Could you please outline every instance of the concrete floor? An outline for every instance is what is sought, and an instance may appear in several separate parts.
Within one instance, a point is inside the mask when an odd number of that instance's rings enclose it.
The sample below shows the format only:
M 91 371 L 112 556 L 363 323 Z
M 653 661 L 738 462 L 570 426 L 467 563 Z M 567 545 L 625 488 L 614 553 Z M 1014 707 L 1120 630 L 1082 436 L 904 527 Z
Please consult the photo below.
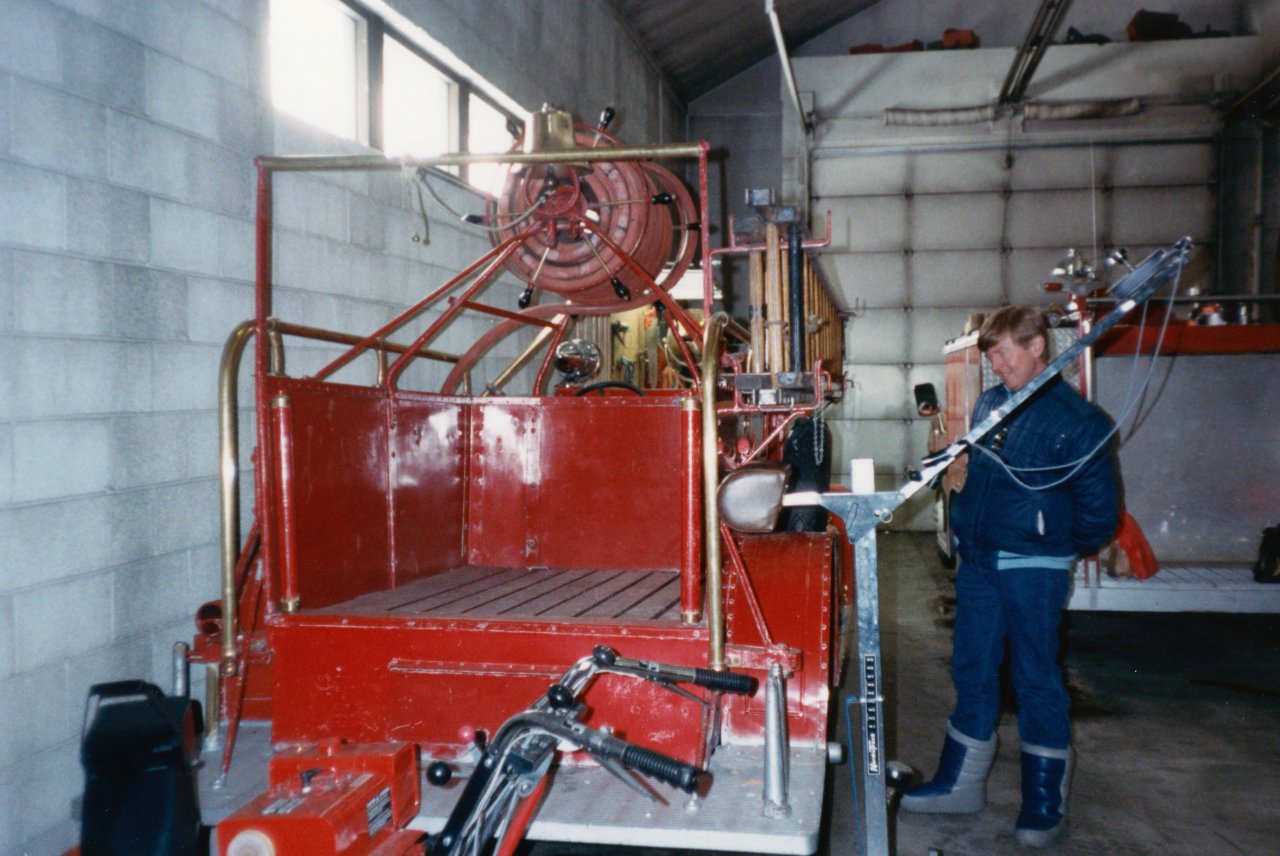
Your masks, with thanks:
M 1073 613 L 1067 613 L 1065 671 L 1073 702 L 1073 723 L 1078 760 L 1071 799 L 1071 833 L 1053 852 L 1063 854 L 1280 854 L 1280 616 L 1103 613 Z M 931 776 L 952 700 L 949 669 L 954 590 L 950 575 L 934 558 L 932 536 L 892 533 L 879 536 L 882 638 L 889 722 L 888 753 Z M 897 854 L 926 856 L 933 847 L 947 856 L 990 856 L 1028 852 L 1013 840 L 1012 829 L 1019 805 L 1018 739 L 1011 691 L 999 729 L 1000 748 L 990 781 L 988 807 L 980 816 L 944 817 L 898 813 L 895 823 Z M 834 782 L 829 853 L 854 853 L 850 770 L 845 768 Z
M 1071 797 L 1071 836 L 1047 852 L 1090 855 L 1280 854 L 1280 616 L 1070 613 L 1066 633 L 1066 675 L 1072 698 L 1078 765 Z M 932 535 L 889 533 L 880 535 L 881 617 L 889 754 L 931 775 L 952 701 L 949 668 L 954 591 L 950 576 L 934 558 Z M 999 730 L 1001 746 L 990 781 L 988 809 L 976 816 L 946 817 L 899 814 L 891 821 L 898 855 L 925 856 L 935 849 L 945 856 L 994 856 L 1029 852 L 1015 843 L 1012 832 L 1019 804 L 1018 742 L 1011 694 Z M 832 769 L 827 827 L 820 853 L 857 854 L 850 765 Z M 603 849 L 539 843 L 528 850 L 535 855 L 602 853 Z M 617 856 L 642 856 L 639 850 L 618 848 Z M 843 695 L 839 702 L 840 736 L 843 741 Z

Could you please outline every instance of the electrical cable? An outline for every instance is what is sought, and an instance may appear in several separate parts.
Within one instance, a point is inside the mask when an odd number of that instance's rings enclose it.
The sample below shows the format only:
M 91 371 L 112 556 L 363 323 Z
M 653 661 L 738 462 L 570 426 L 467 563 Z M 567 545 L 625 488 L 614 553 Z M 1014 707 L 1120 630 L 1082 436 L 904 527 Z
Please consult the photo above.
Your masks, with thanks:
M 996 461 L 1010 479 L 1023 488 L 1032 491 L 1043 491 L 1058 487 L 1073 479 L 1089 461 L 1107 446 L 1129 417 L 1134 408 L 1144 395 L 1149 384 L 1172 316 L 1173 302 L 1179 290 L 1181 271 L 1174 279 L 1164 318 L 1139 392 L 1134 396 L 1132 388 L 1126 391 L 1126 402 L 1119 417 L 1104 437 L 1087 453 L 1074 461 L 1043 467 L 1015 467 L 1008 464 L 997 452 L 977 442 L 972 447 Z M 1031 485 L 1019 477 L 1018 473 L 1024 474 L 1057 471 L 1069 468 L 1069 472 L 1059 478 L 1042 485 Z M 1133 359 L 1131 379 L 1135 376 L 1141 348 L 1140 336 Z M 1144 304 L 1144 319 L 1146 309 Z
M 429 171 L 425 168 L 420 168 L 414 172 L 414 178 L 420 185 L 424 186 L 433 199 L 448 213 L 456 219 L 479 230 L 494 234 L 502 232 L 513 228 L 527 219 L 541 207 L 545 201 L 545 195 L 540 195 L 536 203 L 528 209 L 515 216 L 514 220 L 498 226 L 490 226 L 480 223 L 475 223 L 467 219 L 467 215 L 462 215 L 454 209 L 440 197 L 428 179 Z

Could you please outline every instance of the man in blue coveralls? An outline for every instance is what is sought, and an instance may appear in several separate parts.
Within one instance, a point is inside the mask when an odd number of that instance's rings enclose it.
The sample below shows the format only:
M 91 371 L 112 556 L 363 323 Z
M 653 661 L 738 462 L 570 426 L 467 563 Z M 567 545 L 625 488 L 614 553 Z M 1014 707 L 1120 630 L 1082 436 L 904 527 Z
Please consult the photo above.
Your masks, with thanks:
M 911 812 L 952 814 L 981 812 L 986 802 L 986 779 L 996 754 L 996 728 L 1000 710 L 999 671 L 1008 642 L 1013 682 L 1019 705 L 1018 725 L 1021 742 L 1022 806 L 1015 828 L 1016 840 L 1028 846 L 1046 847 L 1067 834 L 1066 800 L 1073 764 L 1068 697 L 1058 664 L 1059 626 L 1075 558 L 1094 554 L 1112 536 L 1118 521 L 1118 496 L 1110 444 L 1111 420 L 1059 378 L 1053 378 L 970 451 L 965 485 L 951 505 L 951 522 L 960 560 L 956 581 L 956 617 L 952 663 L 956 705 L 950 717 L 938 769 L 932 780 L 906 793 L 900 807 Z M 981 329 L 977 344 L 1002 382 L 986 391 L 977 399 L 971 423 L 975 425 L 1041 372 L 1050 356 L 1044 315 L 1029 307 L 1004 307 L 990 316 Z

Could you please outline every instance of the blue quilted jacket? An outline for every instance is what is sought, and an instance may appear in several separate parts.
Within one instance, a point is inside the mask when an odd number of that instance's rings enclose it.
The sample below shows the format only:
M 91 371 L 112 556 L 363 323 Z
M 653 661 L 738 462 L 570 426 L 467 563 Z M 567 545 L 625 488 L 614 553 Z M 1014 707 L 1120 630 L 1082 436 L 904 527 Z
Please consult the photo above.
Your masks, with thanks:
M 1070 567 L 1074 557 L 1092 555 L 1114 534 L 1118 521 L 1118 497 L 1115 466 L 1109 442 L 1101 447 L 1076 474 L 1062 485 L 1035 491 L 1014 482 L 999 463 L 977 449 L 969 450 L 966 483 L 951 505 L 951 526 L 961 557 L 984 564 L 994 561 L 997 567 Z M 1112 426 L 1109 418 L 1057 377 L 1035 393 L 1013 415 L 979 441 L 1011 467 L 1048 467 L 1073 462 L 1097 448 Z M 972 424 L 976 425 L 1013 394 L 1001 384 L 984 392 L 975 403 Z M 1018 478 L 1031 485 L 1045 485 L 1059 480 L 1072 469 L 1068 467 L 1040 472 L 1017 472 Z

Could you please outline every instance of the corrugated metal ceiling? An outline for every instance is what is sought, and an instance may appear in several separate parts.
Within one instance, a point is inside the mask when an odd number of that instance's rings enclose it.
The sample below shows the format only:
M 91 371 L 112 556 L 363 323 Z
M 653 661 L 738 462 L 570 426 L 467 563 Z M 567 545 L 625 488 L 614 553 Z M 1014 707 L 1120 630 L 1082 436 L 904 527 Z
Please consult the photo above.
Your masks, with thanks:
M 765 0 L 611 0 L 621 18 L 627 22 L 667 76 L 679 97 L 688 103 L 776 52 Z M 875 0 L 774 0 L 790 49 L 879 1 Z

